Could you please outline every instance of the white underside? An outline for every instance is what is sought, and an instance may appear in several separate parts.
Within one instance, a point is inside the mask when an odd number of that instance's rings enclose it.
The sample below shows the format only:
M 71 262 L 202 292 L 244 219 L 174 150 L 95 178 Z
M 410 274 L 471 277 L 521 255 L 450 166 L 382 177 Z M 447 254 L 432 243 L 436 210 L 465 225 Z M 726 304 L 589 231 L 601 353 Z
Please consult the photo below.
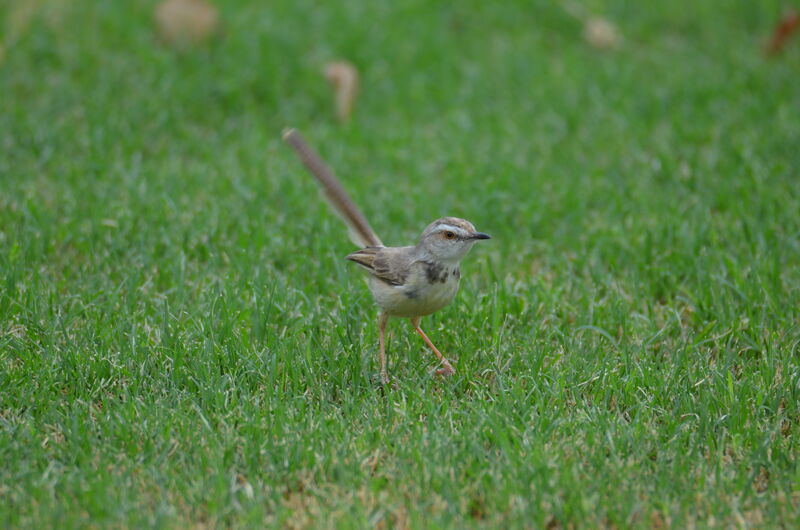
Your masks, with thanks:
M 452 274 L 448 274 L 445 282 L 429 282 L 421 267 L 415 267 L 404 286 L 393 286 L 374 277 L 368 277 L 368 284 L 376 303 L 387 314 L 399 317 L 415 317 L 428 315 L 448 305 L 456 295 L 459 285 L 459 279 Z M 409 292 L 413 296 L 408 296 Z

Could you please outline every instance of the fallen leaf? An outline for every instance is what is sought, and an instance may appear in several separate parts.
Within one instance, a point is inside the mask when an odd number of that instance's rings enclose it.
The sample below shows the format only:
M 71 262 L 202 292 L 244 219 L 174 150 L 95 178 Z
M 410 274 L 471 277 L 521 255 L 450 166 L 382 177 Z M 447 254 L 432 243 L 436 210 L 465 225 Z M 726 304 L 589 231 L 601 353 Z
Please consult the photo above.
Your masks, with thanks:
M 594 47 L 600 49 L 610 49 L 616 47 L 619 43 L 621 38 L 617 29 L 611 22 L 604 18 L 597 16 L 586 18 L 584 25 L 584 37 L 587 42 Z
M 800 28 L 800 14 L 796 11 L 792 9 L 785 12 L 775 27 L 771 38 L 766 49 L 767 53 L 771 55 L 775 55 L 782 52 L 788 39 Z
M 165 0 L 158 5 L 155 10 L 155 18 L 160 38 L 168 44 L 177 47 L 183 47 L 202 44 L 212 37 L 217 30 L 219 19 L 218 11 L 215 6 L 205 0 Z
M 325 77 L 331 84 L 335 93 L 335 105 L 337 118 L 342 122 L 349 121 L 353 108 L 355 99 L 358 91 L 359 79 L 358 72 L 354 65 L 346 61 L 336 61 L 325 64 L 324 73 Z

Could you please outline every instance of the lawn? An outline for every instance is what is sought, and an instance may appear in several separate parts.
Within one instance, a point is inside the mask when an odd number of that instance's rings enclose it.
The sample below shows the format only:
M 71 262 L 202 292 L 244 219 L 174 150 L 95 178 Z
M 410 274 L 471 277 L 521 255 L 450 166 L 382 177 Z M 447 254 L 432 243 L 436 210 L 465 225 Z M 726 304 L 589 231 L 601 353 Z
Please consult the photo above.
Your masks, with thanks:
M 153 1 L 110 2 L 35 0 L 0 5 L 0 491 L 0 527 L 528 527 L 532 528 L 800 526 L 800 89 L 800 38 L 776 58 L 766 58 L 762 49 L 784 7 L 780 1 L 430 2 L 219 2 L 222 35 L 206 44 L 176 52 L 154 36 Z M 467 218 L 494 238 L 475 247 L 462 264 L 462 286 L 455 303 L 423 321 L 423 327 L 455 365 L 455 378 L 433 378 L 436 362 L 405 320 L 392 320 L 388 355 L 395 388 L 377 386 L 377 313 L 358 267 L 342 258 L 355 248 L 280 134 L 285 126 L 298 127 L 338 173 L 386 244 L 412 244 L 426 224 L 445 214 Z M 358 66 L 363 84 L 351 123 L 338 124 L 322 69 L 326 61 L 344 58 Z M 623 39 L 614 50 L 595 49 L 584 40 L 581 16 L 599 14 L 616 24 Z

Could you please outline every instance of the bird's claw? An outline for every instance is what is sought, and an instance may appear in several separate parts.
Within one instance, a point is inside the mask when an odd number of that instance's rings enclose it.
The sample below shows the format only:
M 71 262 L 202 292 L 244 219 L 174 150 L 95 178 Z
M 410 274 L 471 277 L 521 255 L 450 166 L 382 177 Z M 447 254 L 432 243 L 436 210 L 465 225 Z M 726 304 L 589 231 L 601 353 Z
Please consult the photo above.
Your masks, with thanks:
M 390 388 L 396 390 L 399 388 L 396 381 L 394 381 L 390 378 L 386 372 L 380 372 L 373 380 L 373 381 L 377 380 L 377 384 L 381 389 Z
M 455 374 L 455 370 L 449 362 L 445 361 L 442 367 L 435 371 L 436 375 L 443 377 L 449 377 Z

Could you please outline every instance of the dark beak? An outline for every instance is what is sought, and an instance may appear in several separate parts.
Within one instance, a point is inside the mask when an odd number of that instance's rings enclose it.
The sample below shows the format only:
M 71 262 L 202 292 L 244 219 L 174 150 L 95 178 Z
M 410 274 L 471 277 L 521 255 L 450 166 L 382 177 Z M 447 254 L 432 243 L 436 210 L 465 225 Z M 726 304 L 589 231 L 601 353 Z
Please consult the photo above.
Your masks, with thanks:
M 477 232 L 470 236 L 470 239 L 483 240 L 491 239 L 491 235 L 490 237 L 487 233 Z

